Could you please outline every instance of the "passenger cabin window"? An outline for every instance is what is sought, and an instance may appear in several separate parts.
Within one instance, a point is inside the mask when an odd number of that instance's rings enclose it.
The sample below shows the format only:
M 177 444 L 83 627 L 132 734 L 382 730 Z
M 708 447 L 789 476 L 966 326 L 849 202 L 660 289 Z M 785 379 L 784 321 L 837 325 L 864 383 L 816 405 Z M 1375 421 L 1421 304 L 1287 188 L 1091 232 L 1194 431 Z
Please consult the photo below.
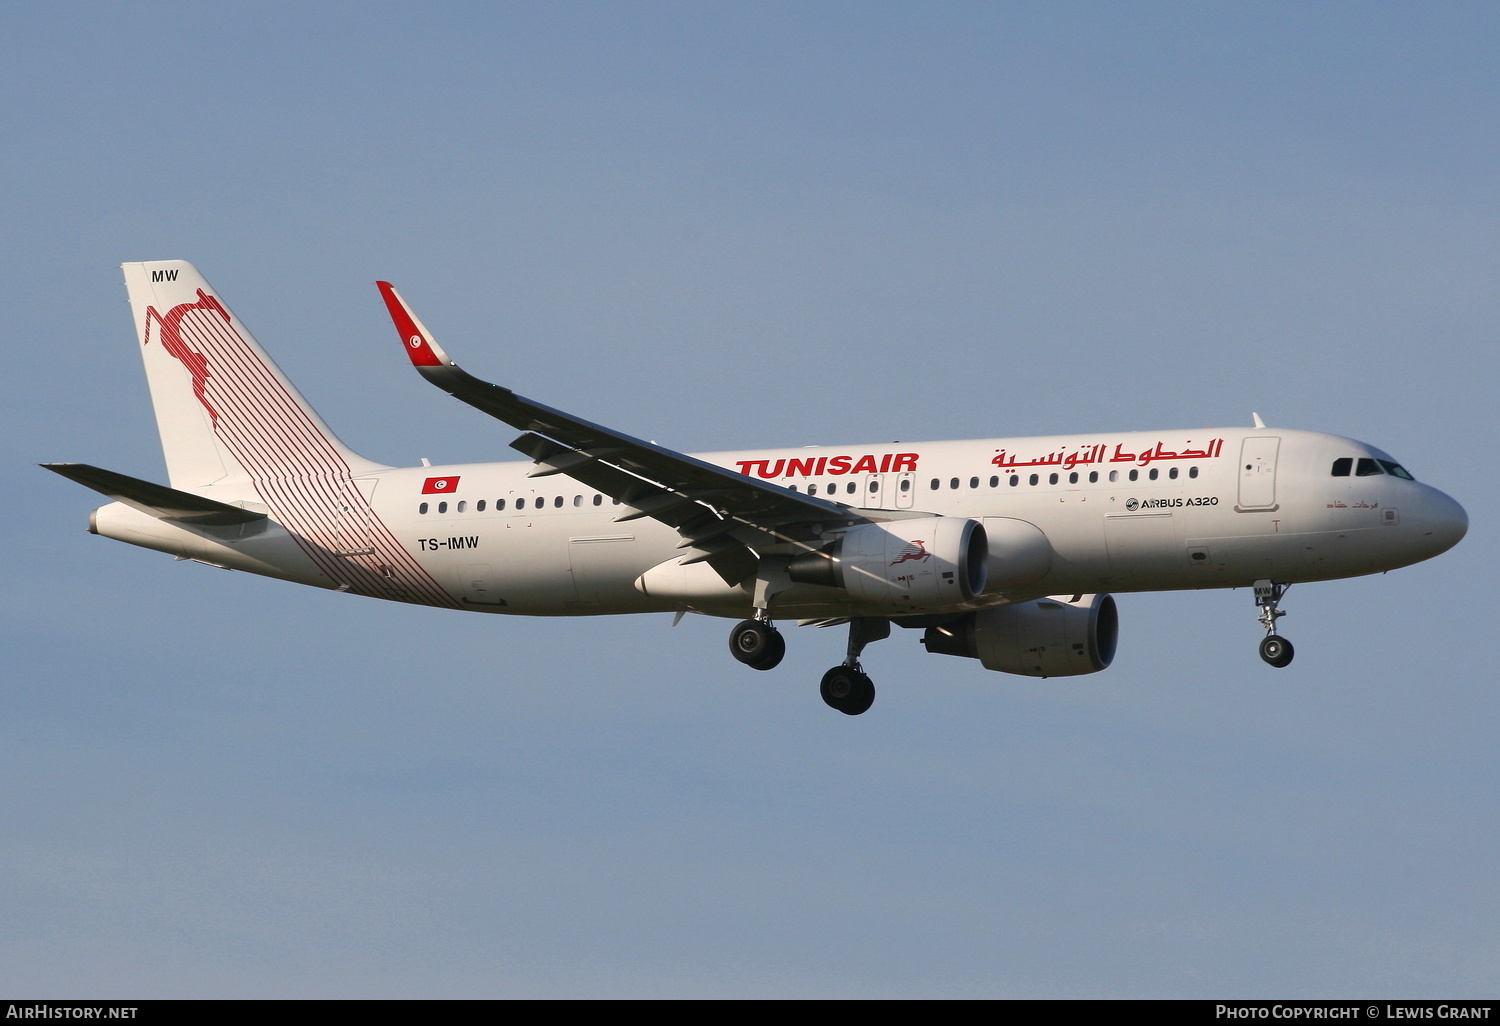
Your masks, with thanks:
M 496 511 L 504 510 L 506 506 L 506 499 L 497 499 L 495 505 Z
M 419 505 L 419 514 L 424 515 L 428 513 L 429 509 L 429 503 L 424 502 Z
M 1369 458 L 1360 458 L 1357 463 L 1355 472 L 1355 476 L 1378 476 L 1384 474 L 1376 460 Z
M 1348 477 L 1351 473 L 1353 462 L 1353 457 L 1342 457 L 1334 460 L 1332 465 L 1331 476 L 1338 477 Z
M 1032 486 L 1036 486 L 1039 482 L 1039 475 L 1035 474 L 1031 474 L 1029 477 L 1029 484 Z
M 1189 478 L 1197 479 L 1199 472 L 1198 467 L 1194 466 L 1189 468 Z
M 478 500 L 476 504 L 476 512 L 484 512 L 486 509 L 486 500 Z

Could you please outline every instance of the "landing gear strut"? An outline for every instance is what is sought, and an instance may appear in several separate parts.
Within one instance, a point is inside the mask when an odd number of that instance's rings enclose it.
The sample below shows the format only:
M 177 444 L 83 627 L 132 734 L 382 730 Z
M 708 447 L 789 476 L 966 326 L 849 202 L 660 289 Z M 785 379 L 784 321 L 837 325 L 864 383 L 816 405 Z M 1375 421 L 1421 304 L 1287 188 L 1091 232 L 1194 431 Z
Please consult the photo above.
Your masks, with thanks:
M 859 715 L 870 709 L 875 697 L 875 688 L 869 677 L 863 673 L 859 663 L 859 656 L 867 644 L 886 638 L 890 633 L 890 621 L 884 618 L 856 617 L 850 621 L 850 631 L 846 659 L 844 663 L 829 670 L 822 678 L 820 692 L 825 703 L 836 710 L 851 716 Z
M 891 629 L 890 620 L 878 617 L 857 617 L 850 620 L 846 660 L 823 675 L 820 686 L 821 697 L 830 707 L 851 716 L 861 715 L 873 705 L 876 688 L 861 668 L 858 658 L 867 644 L 889 637 Z M 767 611 L 758 609 L 754 618 L 743 621 L 735 626 L 729 635 L 729 648 L 736 659 L 756 670 L 770 670 L 782 661 L 786 648 L 782 635 L 771 623 Z
M 1291 642 L 1275 633 L 1276 621 L 1286 614 L 1279 607 L 1280 600 L 1290 585 L 1278 584 L 1269 580 L 1255 581 L 1254 588 L 1255 605 L 1260 609 L 1257 619 L 1265 627 L 1266 635 L 1259 647 L 1260 657 L 1271 666 L 1279 668 L 1289 665 L 1294 657 L 1294 649 Z
M 785 640 L 770 622 L 768 617 L 759 614 L 756 619 L 742 621 L 730 633 L 729 646 L 732 653 L 737 660 L 757 670 L 770 670 L 780 663 L 785 654 Z

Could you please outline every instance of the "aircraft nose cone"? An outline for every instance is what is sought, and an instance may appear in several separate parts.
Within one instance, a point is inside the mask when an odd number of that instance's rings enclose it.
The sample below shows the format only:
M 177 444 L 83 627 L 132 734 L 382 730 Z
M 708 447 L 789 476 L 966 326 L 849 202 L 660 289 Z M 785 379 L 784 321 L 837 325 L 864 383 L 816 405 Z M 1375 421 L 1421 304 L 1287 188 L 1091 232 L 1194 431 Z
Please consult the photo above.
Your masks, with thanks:
M 1468 520 L 1466 512 L 1460 504 L 1443 492 L 1430 488 L 1423 502 L 1422 518 L 1425 538 L 1430 541 L 1433 555 L 1446 551 L 1458 543 L 1467 534 Z

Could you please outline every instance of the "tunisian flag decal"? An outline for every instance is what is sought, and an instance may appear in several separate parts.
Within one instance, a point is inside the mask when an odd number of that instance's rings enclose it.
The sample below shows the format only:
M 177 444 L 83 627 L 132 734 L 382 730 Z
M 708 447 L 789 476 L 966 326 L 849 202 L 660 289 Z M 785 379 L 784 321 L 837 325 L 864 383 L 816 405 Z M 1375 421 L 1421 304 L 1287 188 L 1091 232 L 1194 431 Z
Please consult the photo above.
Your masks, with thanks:
M 456 491 L 460 479 L 458 475 L 449 477 L 435 477 L 425 479 L 422 489 L 422 494 L 435 494 L 450 493 Z

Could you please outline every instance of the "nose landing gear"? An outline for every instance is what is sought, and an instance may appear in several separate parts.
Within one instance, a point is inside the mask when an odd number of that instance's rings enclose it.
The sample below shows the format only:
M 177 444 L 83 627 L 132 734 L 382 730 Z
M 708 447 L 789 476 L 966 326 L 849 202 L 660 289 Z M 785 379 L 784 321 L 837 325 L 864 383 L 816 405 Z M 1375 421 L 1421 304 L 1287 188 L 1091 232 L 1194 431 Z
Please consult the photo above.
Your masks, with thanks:
M 1294 649 L 1290 641 L 1277 635 L 1272 634 L 1263 639 L 1259 647 L 1259 651 L 1262 659 L 1273 667 L 1284 667 L 1291 662 L 1294 654 Z
M 1259 647 L 1259 654 L 1264 661 L 1274 667 L 1281 668 L 1291 664 L 1294 654 L 1294 648 L 1291 642 L 1275 633 L 1276 621 L 1286 614 L 1279 607 L 1280 600 L 1290 585 L 1282 585 L 1269 580 L 1261 580 L 1254 583 L 1254 601 L 1260 612 L 1257 618 L 1265 628 L 1266 634 Z

